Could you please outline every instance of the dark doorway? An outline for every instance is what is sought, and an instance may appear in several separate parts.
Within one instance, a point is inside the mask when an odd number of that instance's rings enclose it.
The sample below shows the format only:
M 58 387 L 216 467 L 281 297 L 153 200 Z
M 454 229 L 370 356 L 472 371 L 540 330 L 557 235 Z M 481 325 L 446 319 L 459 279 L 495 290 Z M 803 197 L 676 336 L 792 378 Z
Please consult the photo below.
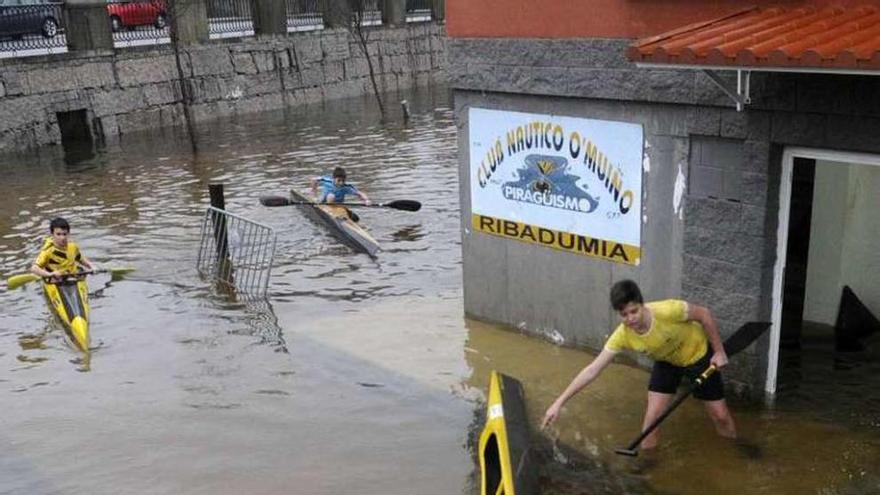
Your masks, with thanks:
M 93 139 L 89 124 L 87 111 L 84 109 L 65 112 L 59 112 L 56 114 L 61 134 L 62 145 L 65 153 L 65 161 L 69 164 L 78 163 L 89 159 L 94 158 Z
M 800 347 L 801 333 L 806 291 L 807 271 L 816 163 L 813 159 L 794 158 L 787 247 L 783 291 L 783 300 L 780 345 L 781 349 L 795 349 Z
M 66 148 L 69 144 L 80 144 L 86 142 L 91 144 L 92 138 L 88 122 L 87 114 L 85 109 L 66 112 L 58 112 L 56 115 L 61 133 L 62 143 Z

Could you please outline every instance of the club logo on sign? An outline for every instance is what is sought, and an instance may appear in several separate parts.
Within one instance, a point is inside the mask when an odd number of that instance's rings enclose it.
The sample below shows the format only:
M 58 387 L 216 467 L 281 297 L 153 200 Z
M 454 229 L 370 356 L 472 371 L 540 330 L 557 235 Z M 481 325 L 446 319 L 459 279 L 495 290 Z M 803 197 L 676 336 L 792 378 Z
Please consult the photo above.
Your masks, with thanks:
M 506 199 L 516 201 L 557 208 L 578 212 L 589 213 L 593 212 L 599 204 L 598 199 L 585 192 L 586 186 L 581 187 L 577 184 L 579 176 L 572 174 L 567 160 L 563 157 L 547 155 L 529 155 L 524 158 L 523 166 L 516 170 L 518 180 L 505 182 L 500 190 Z

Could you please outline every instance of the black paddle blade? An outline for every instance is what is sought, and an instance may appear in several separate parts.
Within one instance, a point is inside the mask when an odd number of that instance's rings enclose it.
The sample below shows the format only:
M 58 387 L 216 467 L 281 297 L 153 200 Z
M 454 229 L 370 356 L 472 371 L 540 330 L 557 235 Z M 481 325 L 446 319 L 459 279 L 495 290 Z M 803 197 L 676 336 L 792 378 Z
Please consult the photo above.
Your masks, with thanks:
M 616 454 L 634 457 L 638 456 L 638 454 L 637 450 L 633 449 L 628 449 L 620 448 L 618 449 L 614 449 Z
M 291 204 L 289 198 L 282 196 L 265 195 L 260 197 L 259 200 L 262 205 L 269 207 L 287 206 Z
M 767 330 L 771 326 L 771 322 L 748 322 L 741 327 L 724 342 L 725 353 L 729 356 L 733 356 L 747 347 L 751 344 Z
M 417 201 L 411 200 L 395 200 L 381 205 L 384 206 L 395 209 L 414 212 L 419 211 L 421 207 L 421 203 Z

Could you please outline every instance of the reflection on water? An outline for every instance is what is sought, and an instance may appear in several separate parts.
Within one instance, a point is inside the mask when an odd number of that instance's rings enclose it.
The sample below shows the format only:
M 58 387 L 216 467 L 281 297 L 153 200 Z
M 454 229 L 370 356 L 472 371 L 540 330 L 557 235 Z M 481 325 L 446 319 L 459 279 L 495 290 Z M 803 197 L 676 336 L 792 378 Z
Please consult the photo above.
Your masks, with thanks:
M 233 332 L 240 335 L 247 335 L 258 338 L 260 343 L 275 346 L 279 352 L 288 352 L 287 344 L 270 300 L 264 297 L 249 297 L 242 295 L 230 300 L 227 309 L 240 309 L 244 312 L 247 330 L 240 330 Z
M 421 231 L 421 225 L 416 224 L 403 227 L 392 234 L 392 237 L 395 242 L 402 242 L 409 241 L 411 242 L 420 240 L 425 235 Z
M 868 341 L 871 345 L 864 352 L 839 352 L 835 350 L 833 327 L 807 322 L 802 330 L 800 349 L 795 351 L 783 350 L 780 354 L 780 367 L 776 409 L 788 411 L 803 411 L 818 420 L 880 429 L 880 339 L 875 338 Z M 822 397 L 822 407 L 814 407 L 818 397 Z

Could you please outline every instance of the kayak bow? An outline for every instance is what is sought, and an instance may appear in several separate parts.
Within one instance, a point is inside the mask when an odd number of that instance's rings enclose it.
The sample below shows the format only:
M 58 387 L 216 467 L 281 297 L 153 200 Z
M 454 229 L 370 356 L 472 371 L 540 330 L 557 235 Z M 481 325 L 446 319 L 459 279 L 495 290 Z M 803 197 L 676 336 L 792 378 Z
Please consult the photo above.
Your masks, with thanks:
M 496 371 L 491 371 L 486 424 L 479 439 L 479 459 L 481 471 L 481 495 L 531 495 L 537 493 L 537 477 L 533 460 L 529 446 L 529 425 L 525 410 L 523 390 L 519 381 Z
M 62 325 L 67 335 L 81 351 L 88 353 L 90 348 L 89 323 L 89 313 L 88 288 L 84 277 L 68 277 L 57 283 L 43 281 L 43 290 L 49 306 L 55 316 Z

